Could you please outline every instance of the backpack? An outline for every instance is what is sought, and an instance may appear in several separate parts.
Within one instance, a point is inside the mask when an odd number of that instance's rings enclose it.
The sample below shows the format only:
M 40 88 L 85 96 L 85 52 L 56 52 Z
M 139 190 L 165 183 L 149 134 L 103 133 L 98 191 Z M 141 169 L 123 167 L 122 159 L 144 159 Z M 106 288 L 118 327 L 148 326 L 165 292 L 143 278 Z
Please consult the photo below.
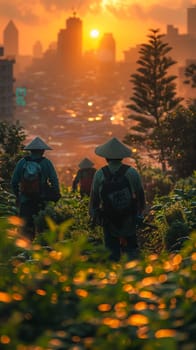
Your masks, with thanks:
M 44 157 L 34 160 L 33 160 L 29 157 L 25 157 L 25 163 L 22 170 L 23 171 L 21 180 L 20 185 L 20 189 L 21 193 L 29 197 L 35 198 L 40 197 L 41 193 L 41 171 L 42 171 L 41 167 L 39 163 L 44 159 Z
M 134 197 L 129 181 L 125 175 L 130 166 L 123 164 L 113 175 L 110 171 L 108 166 L 103 167 L 102 170 L 104 174 L 104 178 L 105 178 L 101 192 L 101 196 L 102 204 L 103 216 L 111 221 L 115 226 L 120 227 L 122 224 L 125 218 L 131 215 L 135 215 L 136 211 L 136 200 Z
M 83 168 L 85 169 L 80 169 L 80 192 L 81 194 L 85 194 L 89 196 L 90 195 L 91 187 L 94 175 L 96 171 L 95 168 Z

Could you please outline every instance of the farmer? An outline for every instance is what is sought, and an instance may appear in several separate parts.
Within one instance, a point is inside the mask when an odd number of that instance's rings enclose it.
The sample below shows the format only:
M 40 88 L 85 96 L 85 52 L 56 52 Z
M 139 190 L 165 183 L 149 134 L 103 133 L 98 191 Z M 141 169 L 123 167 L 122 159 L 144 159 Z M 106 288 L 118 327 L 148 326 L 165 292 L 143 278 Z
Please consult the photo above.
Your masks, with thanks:
M 30 155 L 19 160 L 15 167 L 11 181 L 12 190 L 16 197 L 16 201 L 19 208 L 19 215 L 24 221 L 24 235 L 31 240 L 33 240 L 35 236 L 35 232 L 34 215 L 36 215 L 45 208 L 47 201 L 57 201 L 60 197 L 59 183 L 55 169 L 51 161 L 43 156 L 44 152 L 51 149 L 41 138 L 37 137 L 24 147 L 25 150 L 30 151 Z
M 95 224 L 97 223 L 103 226 L 105 248 L 109 251 L 111 260 L 118 261 L 121 256 L 122 243 L 129 258 L 135 258 L 138 254 L 138 247 L 136 233 L 136 228 L 137 216 L 141 216 L 145 206 L 145 201 L 144 192 L 140 177 L 138 173 L 133 167 L 121 164 L 123 159 L 131 156 L 131 152 L 129 148 L 122 143 L 116 138 L 112 138 L 106 143 L 96 147 L 95 152 L 98 156 L 105 158 L 108 165 L 98 170 L 95 174 L 92 186 L 89 209 L 89 214 Z M 111 200 L 113 201 L 111 205 Z
M 76 175 L 73 180 L 72 186 L 72 190 L 75 191 L 76 191 L 79 186 L 79 188 L 81 196 L 85 196 L 84 195 L 88 196 L 90 195 L 91 187 L 94 175 L 96 171 L 97 170 L 93 167 L 94 163 L 90 160 L 88 158 L 84 158 L 79 164 L 79 170 L 78 170 Z

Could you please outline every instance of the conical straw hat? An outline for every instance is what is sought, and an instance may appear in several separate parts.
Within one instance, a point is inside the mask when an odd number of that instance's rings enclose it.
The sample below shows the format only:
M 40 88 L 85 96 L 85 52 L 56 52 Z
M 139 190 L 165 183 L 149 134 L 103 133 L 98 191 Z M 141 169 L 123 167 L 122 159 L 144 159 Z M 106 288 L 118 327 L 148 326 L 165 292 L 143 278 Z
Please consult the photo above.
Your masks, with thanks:
M 97 155 L 103 157 L 107 159 L 122 159 L 128 157 L 130 157 L 132 153 L 131 150 L 116 138 L 115 137 L 113 138 L 104 144 L 97 147 L 96 146 L 95 152 Z
M 36 137 L 36 138 L 32 140 L 29 144 L 24 147 L 25 150 L 52 150 L 52 148 L 47 145 L 40 137 Z
M 89 168 L 93 166 L 94 164 L 92 161 L 87 158 L 85 158 L 79 163 L 78 167 L 79 165 L 79 168 Z

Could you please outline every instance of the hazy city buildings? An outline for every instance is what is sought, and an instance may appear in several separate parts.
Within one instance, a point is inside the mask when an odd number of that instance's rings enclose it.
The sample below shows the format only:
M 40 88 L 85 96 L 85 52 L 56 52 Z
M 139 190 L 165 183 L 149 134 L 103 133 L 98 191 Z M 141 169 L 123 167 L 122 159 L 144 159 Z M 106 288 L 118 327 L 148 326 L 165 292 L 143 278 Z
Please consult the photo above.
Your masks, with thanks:
M 193 36 L 191 37 L 196 37 L 196 6 L 192 8 L 188 8 L 187 11 L 187 29 L 188 35 Z
M 172 48 L 171 54 L 173 58 L 177 61 L 178 65 L 181 66 L 186 64 L 187 60 L 192 61 L 196 60 L 196 7 L 192 7 L 194 8 L 188 8 L 187 11 L 187 33 L 183 34 L 180 34 L 178 28 L 173 26 L 174 25 L 167 25 L 167 31 L 165 37 L 165 39 L 169 44 Z
M 105 33 L 101 39 L 100 42 L 97 54 L 98 55 L 98 59 L 101 63 L 105 63 L 114 64 L 116 61 L 116 43 L 115 41 L 112 33 Z
M 41 43 L 38 39 L 38 42 L 37 40 L 33 46 L 33 57 L 36 58 L 41 58 L 43 54 L 43 48 Z
M 3 32 L 3 43 L 5 54 L 5 56 L 14 56 L 15 59 L 17 55 L 18 57 L 19 51 L 19 35 L 18 30 L 13 21 L 11 20 L 10 20 L 5 28 Z
M 172 25 L 168 25 L 166 34 L 165 39 L 169 44 L 172 48 L 171 54 L 173 59 L 175 59 L 177 63 L 176 68 L 176 73 L 178 77 L 178 90 L 179 94 L 185 98 L 194 98 L 195 91 L 191 87 L 191 86 L 184 83 L 185 80 L 187 80 L 184 74 L 187 67 L 192 63 L 196 64 L 196 7 L 187 9 L 187 33 L 183 34 L 180 34 L 178 29 Z
M 192 36 L 187 33 L 188 34 L 180 34 L 177 28 L 172 25 L 168 25 L 167 28 L 167 32 L 165 36 L 165 41 L 169 43 L 169 44 L 172 48 L 171 54 L 173 58 L 177 61 L 179 65 L 183 65 L 185 64 L 187 59 L 192 60 L 196 59 L 196 36 Z M 195 20 L 196 22 L 196 17 Z
M 172 58 L 176 60 L 177 66 L 181 66 L 186 64 L 187 60 L 190 61 L 196 61 L 196 5 L 195 7 L 187 9 L 187 33 L 181 35 L 178 28 L 171 24 L 168 24 L 164 40 L 169 44 L 172 49 L 171 54 Z M 124 51 L 124 62 L 136 65 L 135 64 L 139 56 L 140 44 L 135 47 Z
M 12 118 L 14 113 L 15 104 L 14 93 L 13 82 L 14 84 L 13 71 L 13 66 L 15 62 L 16 61 L 12 58 L 6 57 L 4 55 L 4 51 L 3 47 L 0 47 L 0 120 L 8 120 Z
M 57 62 L 62 73 L 72 72 L 73 73 L 79 69 L 81 64 L 82 54 L 82 22 L 80 18 L 76 17 L 76 13 L 71 17 L 66 20 L 66 28 L 60 30 L 58 34 L 57 45 Z

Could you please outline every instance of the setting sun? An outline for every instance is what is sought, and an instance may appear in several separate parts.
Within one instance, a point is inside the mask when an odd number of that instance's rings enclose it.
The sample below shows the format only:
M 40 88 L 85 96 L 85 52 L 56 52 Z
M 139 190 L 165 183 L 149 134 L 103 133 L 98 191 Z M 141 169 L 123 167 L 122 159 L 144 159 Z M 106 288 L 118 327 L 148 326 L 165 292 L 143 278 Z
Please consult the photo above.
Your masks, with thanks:
M 90 31 L 90 36 L 93 38 L 98 38 L 99 34 L 100 34 L 99 31 L 100 30 L 94 29 Z

